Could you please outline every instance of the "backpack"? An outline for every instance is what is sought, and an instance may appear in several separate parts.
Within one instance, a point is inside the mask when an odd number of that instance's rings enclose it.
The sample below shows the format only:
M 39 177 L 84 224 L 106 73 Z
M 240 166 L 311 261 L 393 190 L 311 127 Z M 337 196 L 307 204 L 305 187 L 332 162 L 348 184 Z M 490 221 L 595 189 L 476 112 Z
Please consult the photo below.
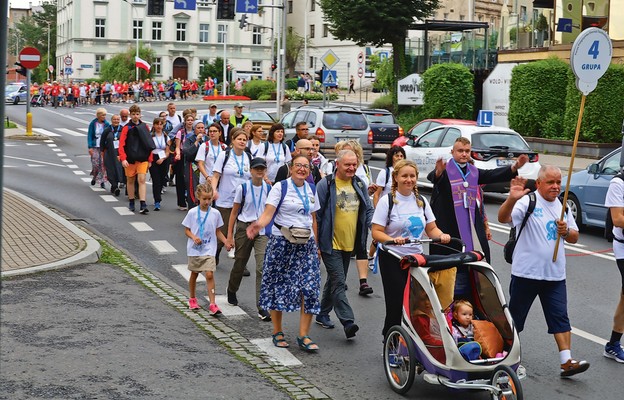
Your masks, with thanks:
M 276 216 L 280 208 L 287 193 L 288 189 L 288 183 L 289 179 L 285 179 L 287 180 L 282 181 L 280 199 L 276 207 L 273 217 L 269 223 L 265 227 L 265 236 L 271 236 L 272 228 Z M 316 194 L 316 186 L 312 184 L 306 182 L 311 188 L 314 195 Z M 243 197 L 245 192 L 245 188 L 243 188 Z M 241 209 L 243 203 L 241 201 Z
M 517 236 L 516 235 L 516 227 L 511 227 L 508 240 L 504 246 L 503 250 L 505 261 L 510 264 L 512 263 L 513 255 L 517 242 L 525 226 L 528 219 L 533 212 L 535 208 L 536 202 L 536 196 L 534 192 L 529 193 L 529 204 L 526 213 L 524 217 Z
M 387 195 L 388 199 L 388 208 L 387 219 L 387 223 L 389 223 L 392 210 L 394 203 L 392 195 L 392 193 L 388 193 Z M 424 200 L 420 194 L 419 193 L 416 197 L 416 198 L 424 203 Z M 423 214 L 425 218 L 425 224 L 426 226 L 427 217 L 426 219 L 426 214 L 423 213 Z
M 384 188 L 386 187 L 389 180 L 390 174 L 390 167 L 386 167 L 385 170 L 386 176 L 385 174 L 385 179 Z
M 266 141 L 264 143 L 264 157 L 266 158 L 268 151 L 269 143 L 270 142 Z M 285 143 L 283 142 L 281 142 L 281 143 L 283 150 L 284 158 L 285 156 L 287 147 Z
M 614 226 L 610 210 L 608 207 L 605 220 L 605 225 L 604 238 L 609 242 L 617 241 L 624 244 L 624 240 L 617 239 L 613 234 L 613 230 Z M 624 173 L 620 173 L 616 175 L 611 179 L 619 178 L 624 181 Z
M 232 148 L 229 148 L 225 150 L 224 162 L 223 160 L 223 162 L 221 171 L 218 173 L 223 174 L 223 170 L 227 164 L 228 161 L 232 150 Z M 249 163 L 250 165 L 252 159 L 251 155 L 246 149 L 243 153 L 247 155 Z M 217 187 L 217 189 L 221 182 L 221 178 Z

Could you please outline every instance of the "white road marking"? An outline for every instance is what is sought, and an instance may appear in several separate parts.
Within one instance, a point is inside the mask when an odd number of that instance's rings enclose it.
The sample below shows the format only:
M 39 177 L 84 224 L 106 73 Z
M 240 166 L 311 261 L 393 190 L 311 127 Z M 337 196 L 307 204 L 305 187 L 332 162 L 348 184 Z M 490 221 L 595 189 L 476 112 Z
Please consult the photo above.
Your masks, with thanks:
M 120 215 L 134 215 L 135 213 L 131 211 L 126 207 L 113 207 L 114 210 Z M 91 179 L 89 178 L 88 178 L 89 180 Z
M 63 162 L 69 163 L 74 161 L 72 159 L 64 158 L 60 160 Z M 59 155 L 60 157 L 60 154 Z
M 572 327 L 572 333 L 603 346 L 610 340 L 604 339 L 599 337 L 579 329 L 574 327 Z
M 70 164 L 72 165 L 67 165 L 68 168 L 73 169 L 77 169 L 80 167 L 74 164 Z
M 55 144 L 47 144 L 48 147 L 52 148 L 56 148 L 58 146 Z
M 158 254 L 166 254 L 177 253 L 177 249 L 173 246 L 166 240 L 156 240 L 148 242 L 157 250 Z
M 43 140 L 44 143 L 53 143 L 53 140 L 47 139 L 48 140 Z
M 228 304 L 226 295 L 216 295 L 215 298 L 216 303 L 222 311 L 223 315 L 230 316 L 247 315 L 247 313 L 241 308 L 237 306 L 233 306 Z M 205 300 L 209 301 L 207 295 Z
M 80 179 L 84 182 L 90 182 L 92 178 L 86 177 Z
M 52 148 L 52 151 L 57 152 L 61 152 L 62 150 L 58 148 Z
M 42 111 L 51 113 L 56 114 L 63 117 L 65 119 L 69 119 L 78 122 L 83 123 L 88 125 L 91 122 L 70 115 L 66 115 L 57 111 L 47 108 L 41 108 Z M 61 135 L 56 135 L 59 136 Z
M 380 171 L 384 169 L 384 168 L 377 167 L 371 166 L 368 167 L 371 169 L 378 170 Z
M 27 164 L 27 167 L 45 167 L 44 165 L 38 164 Z
M 68 135 L 82 137 L 86 136 L 87 135 L 80 132 L 76 132 L 75 130 L 73 130 L 66 128 L 55 128 L 57 131 L 68 134 Z
M 112 195 L 100 195 L 101 199 L 106 202 L 116 202 L 118 201 L 116 197 Z
M 98 186 L 91 186 L 92 191 L 97 192 L 106 192 L 106 189 L 104 188 L 102 188 Z M 89 179 L 91 178 L 87 178 L 85 179 Z M 90 180 L 89 181 L 90 183 Z
M 175 264 L 171 266 L 187 281 L 189 280 L 191 272 L 188 269 L 188 268 L 187 264 Z M 204 274 L 200 274 L 197 279 L 197 282 L 206 282 Z
M 150 227 L 147 223 L 143 222 L 129 222 L 131 226 L 133 226 L 137 231 L 142 232 L 149 231 L 153 231 L 154 229 Z
M 75 171 L 71 171 L 75 174 L 78 175 L 85 175 L 87 174 L 83 171 L 73 170 Z
M 282 365 L 287 366 L 293 366 L 302 365 L 302 362 L 297 359 L 287 348 L 281 348 L 275 347 L 272 341 L 272 338 L 261 338 L 257 339 L 251 339 L 250 342 L 254 344 L 261 350 L 269 355 L 271 359 Z M 294 337 L 289 343 L 291 346 L 296 345 L 296 340 Z
M 61 137 L 61 135 L 51 131 L 41 128 L 33 128 L 32 130 L 37 133 L 50 137 Z
M 7 158 L 15 159 L 17 160 L 28 161 L 40 164 L 55 166 L 60 167 L 66 167 L 66 165 L 53 163 L 24 158 L 17 157 L 5 155 L 4 157 Z
M 60 157 L 65 157 L 67 156 L 66 153 L 58 153 L 56 154 Z M 60 149 L 57 150 L 61 151 Z
M 85 132 L 88 132 L 88 128 L 77 128 L 77 130 Z
M 41 144 L 35 143 L 26 143 L 26 146 L 37 146 Z

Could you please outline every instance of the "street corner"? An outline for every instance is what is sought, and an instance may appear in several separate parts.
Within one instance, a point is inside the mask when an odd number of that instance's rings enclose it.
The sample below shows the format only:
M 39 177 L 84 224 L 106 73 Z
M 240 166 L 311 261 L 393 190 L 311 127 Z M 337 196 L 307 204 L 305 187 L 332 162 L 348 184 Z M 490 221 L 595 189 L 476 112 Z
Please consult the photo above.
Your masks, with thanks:
M 39 133 L 33 132 L 31 134 L 27 134 L 25 129 L 20 127 L 15 128 L 4 128 L 4 138 L 10 140 L 26 140 L 41 141 L 46 140 L 51 138 L 49 136 L 43 135 Z

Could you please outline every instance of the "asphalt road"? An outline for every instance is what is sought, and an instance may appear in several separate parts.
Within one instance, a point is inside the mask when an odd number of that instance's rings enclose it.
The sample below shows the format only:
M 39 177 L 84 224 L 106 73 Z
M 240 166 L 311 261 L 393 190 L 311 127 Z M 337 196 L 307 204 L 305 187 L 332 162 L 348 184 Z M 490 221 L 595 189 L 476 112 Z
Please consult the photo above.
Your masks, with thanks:
M 187 289 L 186 279 L 175 267 L 186 270 L 185 239 L 181 223 L 185 213 L 176 210 L 174 188 L 169 188 L 162 203 L 163 211 L 146 215 L 121 215 L 115 208 L 121 210 L 128 205 L 123 198 L 112 199 L 86 182 L 90 165 L 86 147 L 86 136 L 75 136 L 76 132 L 86 134 L 87 123 L 94 117 L 95 106 L 75 109 L 33 109 L 34 126 L 59 135 L 52 138 L 56 147 L 50 147 L 45 143 L 7 142 L 4 161 L 5 185 L 61 210 L 128 253 L 133 259 L 184 293 Z M 535 304 L 524 331 L 521 335 L 523 361 L 529 376 L 523 383 L 526 398 L 573 398 L 592 399 L 621 397 L 622 366 L 602 356 L 603 343 L 610 334 L 613 314 L 620 291 L 619 277 L 609 245 L 597 231 L 583 232 L 578 246 L 567 246 L 568 262 L 568 292 L 570 315 L 573 327 L 573 356 L 591 361 L 592 367 L 587 373 L 569 380 L 560 379 L 558 373 L 558 355 L 554 341 L 546 332 L 546 328 L 539 304 Z M 401 398 L 390 390 L 383 372 L 381 354 L 381 330 L 384 311 L 380 276 L 371 274 L 369 280 L 376 293 L 365 299 L 357 295 L 357 275 L 352 271 L 348 278 L 349 289 L 348 294 L 360 329 L 355 340 L 346 341 L 341 329 L 325 330 L 315 325 L 310 334 L 322 349 L 318 354 L 309 355 L 293 350 L 296 370 L 335 399 Z M 253 276 L 244 279 L 239 295 L 241 313 L 237 310 L 224 310 L 228 325 L 250 339 L 266 339 L 270 337 L 271 326 L 258 320 L 255 314 Z M 511 267 L 503 261 L 501 244 L 506 241 L 508 228 L 491 221 L 495 242 L 491 243 L 494 264 L 507 294 Z M 441 399 L 455 397 L 453 392 L 426 383 L 418 376 L 413 389 L 404 397 L 423 399 Z M 216 272 L 217 294 L 224 294 L 232 261 L 226 258 Z M 165 109 L 165 103 L 141 104 L 148 121 Z M 7 114 L 13 120 L 23 124 L 25 106 L 7 106 Z M 285 332 L 292 338 L 296 331 L 298 315 L 285 315 Z M 501 196 L 488 197 L 487 213 L 494 222 Z M 462 393 L 462 399 L 486 398 L 485 393 Z M 167 241 L 176 252 L 162 252 L 162 241 Z M 376 172 L 384 163 L 376 159 L 370 163 Z M 109 115 L 118 111 L 122 106 L 107 106 Z M 191 103 L 177 103 L 179 112 Z M 152 204 L 151 185 L 148 189 L 148 204 Z M 197 105 L 201 113 L 207 105 L 203 103 Z M 265 104 L 257 108 L 273 108 L 272 104 Z

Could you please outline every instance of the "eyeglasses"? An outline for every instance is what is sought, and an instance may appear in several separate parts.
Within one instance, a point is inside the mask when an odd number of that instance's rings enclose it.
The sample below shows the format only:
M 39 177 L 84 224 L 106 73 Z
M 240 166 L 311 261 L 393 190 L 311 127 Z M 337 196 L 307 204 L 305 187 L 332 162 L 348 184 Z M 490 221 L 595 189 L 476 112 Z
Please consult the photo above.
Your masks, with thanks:
M 308 164 L 296 163 L 292 165 L 294 166 L 292 167 L 299 169 L 310 169 L 310 165 Z
M 219 133 L 220 131 L 216 129 L 209 129 L 208 133 L 209 132 L 214 133 Z

